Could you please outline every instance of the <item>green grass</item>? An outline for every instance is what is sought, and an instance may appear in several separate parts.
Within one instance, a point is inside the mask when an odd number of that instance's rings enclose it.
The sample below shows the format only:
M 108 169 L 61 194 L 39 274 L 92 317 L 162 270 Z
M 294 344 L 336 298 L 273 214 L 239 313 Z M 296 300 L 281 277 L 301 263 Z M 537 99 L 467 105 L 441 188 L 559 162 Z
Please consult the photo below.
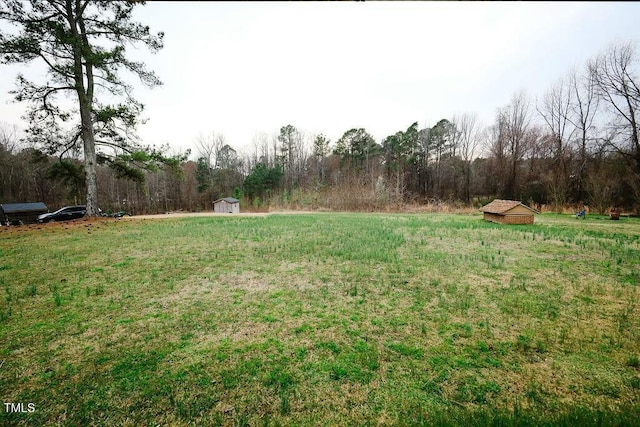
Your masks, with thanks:
M 570 216 L 540 214 L 532 226 L 505 226 L 484 222 L 479 215 L 322 214 L 112 221 L 0 234 L 0 397 L 3 402 L 35 403 L 34 413 L 10 414 L 0 408 L 1 425 L 634 425 L 640 418 L 640 373 L 640 220 L 625 218 L 615 222 L 595 216 L 579 221 Z

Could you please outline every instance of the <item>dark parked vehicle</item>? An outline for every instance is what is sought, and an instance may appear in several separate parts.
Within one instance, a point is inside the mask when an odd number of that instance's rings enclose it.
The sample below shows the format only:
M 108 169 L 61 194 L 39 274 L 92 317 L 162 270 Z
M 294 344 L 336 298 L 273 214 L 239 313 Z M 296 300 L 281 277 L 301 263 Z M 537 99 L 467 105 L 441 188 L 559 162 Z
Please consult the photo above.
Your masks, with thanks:
M 86 206 L 82 205 L 76 206 L 70 206 L 64 207 L 54 212 L 50 213 L 43 214 L 38 216 L 38 222 L 43 223 L 55 221 L 65 221 L 77 219 L 84 217 L 86 214 Z

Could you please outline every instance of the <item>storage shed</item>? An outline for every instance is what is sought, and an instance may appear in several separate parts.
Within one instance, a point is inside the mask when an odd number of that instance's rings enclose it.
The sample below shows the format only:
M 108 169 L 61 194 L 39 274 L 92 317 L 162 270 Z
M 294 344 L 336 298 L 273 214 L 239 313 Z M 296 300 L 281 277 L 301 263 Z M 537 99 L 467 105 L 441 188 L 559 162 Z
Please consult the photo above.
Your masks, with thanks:
M 47 206 L 41 202 L 36 202 L 34 203 L 22 203 L 0 204 L 0 219 L 3 224 L 36 223 L 38 215 L 49 212 Z
M 240 213 L 240 209 L 239 200 L 231 197 L 224 197 L 226 198 L 219 199 L 213 202 L 214 206 L 214 212 L 219 213 Z
M 490 221 L 502 224 L 534 224 L 534 214 L 539 213 L 539 212 L 523 204 L 519 201 L 497 199 L 479 209 L 484 213 L 484 219 Z

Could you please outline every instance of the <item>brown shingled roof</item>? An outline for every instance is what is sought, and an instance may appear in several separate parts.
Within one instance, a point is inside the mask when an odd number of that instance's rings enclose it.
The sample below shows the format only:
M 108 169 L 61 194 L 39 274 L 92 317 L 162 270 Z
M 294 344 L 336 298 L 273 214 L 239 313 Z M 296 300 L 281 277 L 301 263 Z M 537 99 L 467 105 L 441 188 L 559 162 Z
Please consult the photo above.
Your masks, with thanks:
M 480 211 L 489 213 L 502 214 L 510 210 L 519 205 L 521 205 L 530 210 L 534 213 L 538 213 L 537 211 L 523 204 L 519 201 L 496 199 L 490 203 L 480 208 Z

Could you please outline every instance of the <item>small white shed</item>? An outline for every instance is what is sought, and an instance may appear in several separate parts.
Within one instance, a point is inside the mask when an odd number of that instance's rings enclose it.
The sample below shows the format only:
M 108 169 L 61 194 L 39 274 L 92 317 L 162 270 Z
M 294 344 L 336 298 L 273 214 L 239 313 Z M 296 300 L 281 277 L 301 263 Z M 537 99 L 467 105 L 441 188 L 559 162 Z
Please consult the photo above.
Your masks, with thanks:
M 226 198 L 219 199 L 213 202 L 214 208 L 214 212 L 219 213 L 240 213 L 240 209 L 239 200 L 231 197 L 224 197 Z

